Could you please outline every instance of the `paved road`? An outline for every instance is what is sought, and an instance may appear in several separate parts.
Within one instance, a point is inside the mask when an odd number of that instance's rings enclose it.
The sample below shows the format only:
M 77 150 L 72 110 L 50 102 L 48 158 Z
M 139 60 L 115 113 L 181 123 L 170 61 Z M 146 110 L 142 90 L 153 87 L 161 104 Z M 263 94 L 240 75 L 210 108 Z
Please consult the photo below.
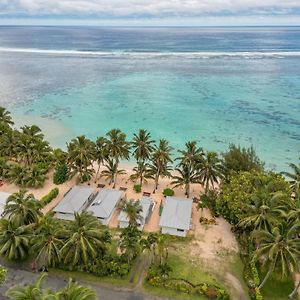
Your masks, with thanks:
M 82 283 L 85 285 L 89 285 L 96 291 L 97 295 L 97 299 L 102 300 L 152 300 L 167 300 L 165 297 L 164 299 L 143 294 L 142 292 L 132 290 L 124 289 L 115 289 L 102 286 L 97 284 L 89 283 L 90 284 Z M 5 296 L 6 291 L 12 286 L 17 284 L 22 285 L 34 282 L 38 278 L 40 274 L 29 272 L 31 271 L 17 269 L 13 266 L 4 266 L 8 271 L 4 285 L 0 286 L 0 299 L 7 299 Z M 67 279 L 66 279 L 49 274 L 45 281 L 44 286 L 46 288 L 50 288 L 54 290 L 59 289 L 63 287 L 67 284 Z

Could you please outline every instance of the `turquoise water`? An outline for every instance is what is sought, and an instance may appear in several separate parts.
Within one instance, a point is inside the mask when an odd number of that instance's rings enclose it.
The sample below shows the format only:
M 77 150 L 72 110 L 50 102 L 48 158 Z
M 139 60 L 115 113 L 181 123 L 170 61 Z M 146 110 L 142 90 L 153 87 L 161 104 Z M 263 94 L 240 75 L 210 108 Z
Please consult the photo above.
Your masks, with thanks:
M 65 142 L 75 135 L 84 134 L 93 139 L 113 128 L 118 127 L 127 133 L 129 137 L 140 128 L 148 129 L 154 138 L 167 138 L 176 149 L 182 147 L 187 140 L 197 140 L 206 150 L 225 151 L 230 142 L 246 146 L 254 146 L 259 155 L 270 169 L 282 170 L 287 168 L 287 163 L 295 162 L 300 155 L 300 58 L 296 52 L 297 46 L 293 55 L 284 53 L 273 55 L 270 51 L 263 56 L 256 53 L 260 48 L 249 54 L 232 52 L 214 54 L 210 52 L 205 54 L 197 49 L 198 53 L 156 52 L 137 52 L 126 54 L 73 53 L 69 50 L 62 52 L 45 51 L 4 44 L 11 47 L 0 52 L 0 104 L 8 106 L 16 118 L 21 120 L 25 116 L 33 118 L 40 117 L 36 122 L 41 123 L 53 120 L 58 123 L 59 127 L 51 125 L 43 126 L 50 132 L 49 139 L 54 146 L 65 147 Z M 286 51 L 291 49 L 279 49 Z

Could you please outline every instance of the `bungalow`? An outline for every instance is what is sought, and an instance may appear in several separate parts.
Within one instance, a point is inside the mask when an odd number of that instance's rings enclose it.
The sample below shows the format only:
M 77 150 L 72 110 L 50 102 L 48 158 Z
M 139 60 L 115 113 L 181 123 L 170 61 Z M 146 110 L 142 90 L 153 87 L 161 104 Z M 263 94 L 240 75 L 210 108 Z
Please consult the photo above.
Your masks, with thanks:
M 184 237 L 186 236 L 191 224 L 192 207 L 193 201 L 192 199 L 182 199 L 175 197 L 167 197 L 165 202 L 159 224 L 161 228 L 161 232 L 164 234 L 168 234 L 173 235 Z
M 74 213 L 79 213 L 85 210 L 90 200 L 94 197 L 93 193 L 93 189 L 89 187 L 79 186 L 75 186 L 69 190 L 64 196 L 64 197 L 61 201 L 53 210 L 55 212 L 55 216 L 60 219 L 67 220 L 74 220 Z
M 1 218 L 6 204 L 6 202 L 7 200 L 11 194 L 9 193 L 4 192 L 0 192 L 0 216 Z
M 154 207 L 154 203 L 152 199 L 148 197 L 143 197 L 139 202 L 142 208 L 141 214 L 141 220 L 138 220 L 138 229 L 142 231 L 144 227 L 144 226 L 148 221 L 150 217 Z M 118 219 L 119 221 L 119 227 L 121 228 L 125 228 L 129 226 L 129 223 L 128 218 L 125 212 L 123 211 L 121 211 L 121 212 Z
M 92 213 L 93 215 L 97 217 L 100 222 L 104 225 L 108 225 L 111 218 L 113 214 L 113 212 L 115 208 L 121 200 L 123 195 L 123 192 L 118 190 L 110 189 L 102 189 L 96 196 L 94 199 L 92 203 L 87 210 L 87 211 Z

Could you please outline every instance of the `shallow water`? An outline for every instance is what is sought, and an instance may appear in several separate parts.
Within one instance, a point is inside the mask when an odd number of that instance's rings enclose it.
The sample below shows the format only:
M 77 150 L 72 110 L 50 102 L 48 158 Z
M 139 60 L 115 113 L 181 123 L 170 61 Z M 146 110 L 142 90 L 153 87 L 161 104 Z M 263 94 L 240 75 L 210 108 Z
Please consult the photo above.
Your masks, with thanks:
M 195 139 L 207 150 L 224 151 L 231 142 L 246 146 L 253 145 L 262 159 L 266 161 L 267 167 L 279 170 L 286 169 L 287 163 L 296 161 L 300 153 L 300 28 L 222 28 L 208 29 L 198 28 L 182 29 L 158 28 L 154 29 L 78 28 L 42 28 L 0 27 L 0 104 L 8 107 L 19 120 L 27 116 L 40 125 L 48 132 L 47 136 L 53 145 L 64 147 L 66 141 L 76 135 L 85 134 L 92 139 L 117 126 L 130 136 L 140 128 L 148 129 L 156 139 L 167 138 L 175 148 L 182 147 L 187 140 Z

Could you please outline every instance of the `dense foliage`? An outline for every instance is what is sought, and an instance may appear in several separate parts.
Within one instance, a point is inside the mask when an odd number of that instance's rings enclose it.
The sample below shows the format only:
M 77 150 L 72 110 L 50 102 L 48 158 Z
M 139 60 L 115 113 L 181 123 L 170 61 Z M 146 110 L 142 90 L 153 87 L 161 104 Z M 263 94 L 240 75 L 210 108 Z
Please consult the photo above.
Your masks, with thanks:
M 46 205 L 49 203 L 58 196 L 59 192 L 59 189 L 57 188 L 52 189 L 47 195 L 46 195 L 41 198 L 40 201 L 44 207 Z

